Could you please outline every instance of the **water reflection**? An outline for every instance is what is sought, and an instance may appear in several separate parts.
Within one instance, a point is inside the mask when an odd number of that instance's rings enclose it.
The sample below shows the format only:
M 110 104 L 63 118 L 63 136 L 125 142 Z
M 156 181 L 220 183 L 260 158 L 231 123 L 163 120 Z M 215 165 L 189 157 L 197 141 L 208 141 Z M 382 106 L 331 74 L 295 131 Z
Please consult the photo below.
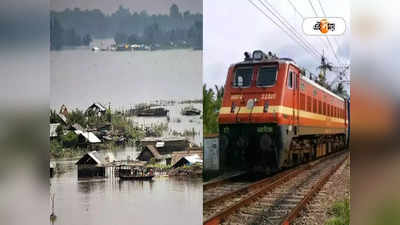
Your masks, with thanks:
M 77 169 L 74 160 L 56 162 L 57 171 L 61 170 L 64 173 L 56 173 L 55 177 L 50 179 L 51 188 L 51 192 L 55 194 L 55 211 L 58 219 L 53 223 L 56 225 L 80 225 L 141 224 L 147 225 L 154 224 L 183 224 L 201 224 L 202 210 L 202 186 L 201 179 L 197 179 L 164 177 L 155 177 L 153 181 L 121 181 L 115 178 L 95 179 L 77 179 Z M 131 154 L 131 150 L 122 149 L 116 150 L 116 155 L 122 157 Z

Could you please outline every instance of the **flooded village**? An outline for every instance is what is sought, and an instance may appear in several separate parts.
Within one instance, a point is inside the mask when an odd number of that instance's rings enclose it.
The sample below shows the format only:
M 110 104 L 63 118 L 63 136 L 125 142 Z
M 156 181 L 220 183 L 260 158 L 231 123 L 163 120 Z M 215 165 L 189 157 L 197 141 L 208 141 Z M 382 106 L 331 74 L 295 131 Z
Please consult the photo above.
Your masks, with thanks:
M 189 103 L 171 101 L 154 104 L 139 104 L 134 107 L 124 111 L 113 111 L 111 105 L 105 106 L 100 103 L 96 102 L 88 106 L 86 110 L 70 110 L 63 104 L 58 111 L 52 110 L 50 114 L 50 140 L 51 146 L 50 178 L 52 194 L 54 195 L 55 213 L 58 217 L 53 224 L 64 224 L 61 215 L 65 213 L 63 209 L 58 208 L 60 201 L 59 195 L 66 195 L 70 197 L 71 193 L 65 192 L 64 188 L 71 188 L 74 184 L 80 187 L 87 186 L 87 192 L 81 193 L 79 187 L 77 192 L 72 195 L 92 195 L 91 188 L 112 188 L 113 192 L 118 190 L 119 195 L 129 190 L 135 192 L 145 191 L 149 198 L 159 195 L 152 189 L 183 190 L 193 197 L 189 198 L 190 203 L 192 198 L 197 199 L 201 204 L 202 146 L 200 129 L 201 125 L 201 113 L 199 100 Z M 185 113 L 189 109 L 197 109 L 195 113 Z M 129 198 L 125 201 L 142 201 Z M 180 125 L 186 127 L 186 130 L 180 129 Z M 149 204 L 146 200 L 143 205 Z M 191 130 L 188 125 L 192 125 Z M 137 185 L 141 186 L 137 190 Z
M 106 107 L 100 103 L 92 103 L 85 111 L 75 110 L 69 112 L 66 106 L 62 105 L 59 111 L 51 110 L 50 115 L 50 157 L 54 160 L 61 158 L 79 159 L 77 163 L 78 169 L 78 177 L 108 177 L 113 175 L 118 177 L 119 171 L 115 168 L 123 165 L 140 168 L 148 168 L 156 174 L 169 175 L 170 170 L 185 166 L 187 170 L 185 174 L 174 172 L 174 175 L 201 176 L 202 156 L 202 149 L 201 142 L 196 142 L 195 137 L 201 134 L 194 128 L 180 132 L 167 125 L 171 123 L 181 123 L 181 117 L 190 117 L 190 122 L 195 123 L 192 119 L 200 119 L 201 111 L 192 106 L 182 106 L 181 113 L 177 115 L 172 112 L 173 122 L 168 110 L 160 105 L 152 104 L 140 104 L 134 108 L 124 111 L 111 111 L 110 105 Z M 115 158 L 115 151 L 119 148 L 126 148 L 126 145 L 136 150 L 124 158 Z M 57 171 L 53 161 L 51 169 L 51 176 Z M 168 106 L 183 105 L 188 104 L 170 102 Z M 165 122 L 150 120 L 164 118 Z M 195 167 L 198 171 L 190 171 L 191 167 Z M 141 117 L 146 119 L 137 120 Z M 186 112 L 190 108 L 190 113 Z
M 159 1 L 161 11 L 155 12 L 146 5 L 141 9 L 142 2 L 109 2 L 109 7 L 99 9 L 99 1 L 92 1 L 79 9 L 80 1 L 68 8 L 69 1 L 54 1 L 51 7 L 50 97 L 49 131 L 50 145 L 50 183 L 49 212 L 51 224 L 60 225 L 160 224 L 173 225 L 201 224 L 202 212 L 202 162 L 203 158 L 202 113 L 202 8 L 192 11 L 190 1 L 184 6 Z

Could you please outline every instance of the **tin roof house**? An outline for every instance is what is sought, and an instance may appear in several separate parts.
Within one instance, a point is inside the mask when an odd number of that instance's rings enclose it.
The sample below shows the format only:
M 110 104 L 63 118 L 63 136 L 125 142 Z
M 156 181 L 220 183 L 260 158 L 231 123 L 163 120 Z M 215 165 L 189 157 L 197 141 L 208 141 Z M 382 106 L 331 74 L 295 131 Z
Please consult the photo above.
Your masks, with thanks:
M 78 178 L 97 177 L 106 177 L 105 170 L 106 165 L 115 161 L 115 159 L 114 155 L 110 152 L 105 152 L 91 151 L 86 154 L 80 159 L 75 163 L 78 167 Z
M 93 116 L 102 117 L 104 115 L 105 115 L 107 109 L 106 108 L 106 107 L 99 103 L 94 103 L 90 106 L 89 106 L 85 112 L 85 114 L 89 116 Z
M 168 165 L 171 163 L 171 155 L 169 154 L 160 154 L 156 146 L 152 145 L 146 145 L 140 153 L 137 158 L 137 160 L 149 162 L 152 158 L 154 158 L 156 162 L 161 164 Z
M 194 164 L 202 164 L 203 162 L 203 161 L 199 155 L 195 154 L 194 155 L 186 156 L 183 157 L 172 166 L 174 168 L 181 167 L 187 165 L 185 166 L 190 166 Z

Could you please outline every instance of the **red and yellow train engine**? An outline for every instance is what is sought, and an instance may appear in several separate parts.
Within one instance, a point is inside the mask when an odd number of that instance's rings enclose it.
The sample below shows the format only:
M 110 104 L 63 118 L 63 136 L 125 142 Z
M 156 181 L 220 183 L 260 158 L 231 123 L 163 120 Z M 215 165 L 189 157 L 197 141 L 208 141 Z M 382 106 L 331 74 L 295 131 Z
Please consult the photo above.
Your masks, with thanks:
M 348 137 L 348 105 L 346 100 L 317 84 L 301 74 L 301 70 L 292 59 L 280 58 L 265 54 L 261 51 L 254 51 L 252 57 L 247 53 L 244 61 L 230 66 L 225 84 L 223 100 L 218 119 L 220 134 L 220 159 L 223 170 L 243 169 L 255 172 L 269 173 L 317 158 L 344 148 Z

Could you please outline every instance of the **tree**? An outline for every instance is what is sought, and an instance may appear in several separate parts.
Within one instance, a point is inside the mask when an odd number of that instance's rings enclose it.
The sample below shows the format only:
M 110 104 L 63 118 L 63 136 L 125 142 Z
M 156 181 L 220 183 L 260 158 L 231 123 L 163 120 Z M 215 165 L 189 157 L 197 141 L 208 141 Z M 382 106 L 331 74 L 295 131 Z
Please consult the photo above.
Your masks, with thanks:
M 91 41 L 92 43 L 92 38 L 90 34 L 86 34 L 82 39 L 83 45 L 87 45 L 86 46 L 90 45 Z
M 72 29 L 68 29 L 64 32 L 63 39 L 63 43 L 67 46 L 78 46 L 82 44 L 82 42 L 81 38 L 76 32 L 74 28 L 70 28 Z
M 189 40 L 194 48 L 200 48 L 201 50 L 203 43 L 203 24 L 201 21 L 197 21 L 189 28 L 188 35 Z
M 115 34 L 114 39 L 114 40 L 117 45 L 126 44 L 128 40 L 128 36 L 127 34 L 118 32 L 118 33 Z
M 76 123 L 77 123 L 82 126 L 85 127 L 87 123 L 86 118 L 83 111 L 76 109 L 69 113 L 67 119 L 67 123 L 68 125 L 72 125 Z
M 62 136 L 61 141 L 62 139 L 63 146 L 67 147 L 68 148 L 75 147 L 78 143 L 79 140 L 77 135 L 76 134 L 72 132 L 68 132 L 66 135 Z
M 144 41 L 149 44 L 152 44 L 159 43 L 159 42 L 161 39 L 161 32 L 158 23 L 153 23 L 152 25 L 148 26 L 144 29 Z
M 56 129 L 57 137 L 61 137 L 63 134 L 63 129 L 62 125 L 59 125 L 59 127 L 58 125 Z
M 140 42 L 139 39 L 138 35 L 136 34 L 131 34 L 127 39 L 127 43 L 130 44 L 138 44 Z
M 216 85 L 216 90 L 217 94 L 210 88 L 209 90 L 206 85 L 205 83 L 203 86 L 203 129 L 205 134 L 213 134 L 218 132 L 218 121 L 217 123 L 218 116 L 218 112 L 221 106 L 223 94 L 223 87 L 219 88 Z
M 181 14 L 180 14 L 178 6 L 175 4 L 173 4 L 170 8 L 170 17 L 174 19 L 179 19 L 181 18 Z
M 54 16 L 51 16 L 50 33 L 50 49 L 53 50 L 59 50 L 62 48 L 63 44 L 63 40 L 64 30 L 61 25 L 58 21 Z

